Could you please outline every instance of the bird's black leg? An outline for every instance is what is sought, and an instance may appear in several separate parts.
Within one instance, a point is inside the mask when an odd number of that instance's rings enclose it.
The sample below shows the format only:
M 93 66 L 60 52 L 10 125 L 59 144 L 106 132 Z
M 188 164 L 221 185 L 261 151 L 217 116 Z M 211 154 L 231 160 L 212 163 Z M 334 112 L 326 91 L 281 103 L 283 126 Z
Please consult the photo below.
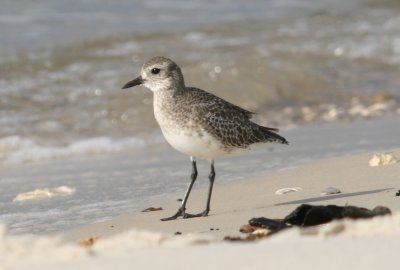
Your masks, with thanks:
M 210 210 L 210 205 L 213 187 L 215 176 L 214 162 L 212 159 L 211 164 L 211 170 L 209 176 L 209 181 L 210 181 L 207 199 L 206 207 L 204 211 L 198 214 L 185 214 L 184 217 L 185 218 L 202 217 L 207 216 Z
M 214 167 L 214 162 L 212 159 L 211 164 L 211 170 L 209 176 L 209 181 L 210 181 L 208 194 L 206 208 L 204 212 L 203 211 L 203 216 L 207 216 L 210 210 L 210 205 L 212 193 L 214 183 L 215 179 L 215 175 L 216 175 Z
M 173 220 L 176 219 L 181 216 L 185 218 L 186 216 L 185 209 L 186 211 L 186 204 L 191 191 L 195 181 L 196 181 L 197 175 L 198 174 L 197 169 L 195 157 L 191 157 L 192 165 L 191 181 L 185 194 L 185 196 L 180 208 L 178 210 L 173 216 L 161 219 L 163 221 Z

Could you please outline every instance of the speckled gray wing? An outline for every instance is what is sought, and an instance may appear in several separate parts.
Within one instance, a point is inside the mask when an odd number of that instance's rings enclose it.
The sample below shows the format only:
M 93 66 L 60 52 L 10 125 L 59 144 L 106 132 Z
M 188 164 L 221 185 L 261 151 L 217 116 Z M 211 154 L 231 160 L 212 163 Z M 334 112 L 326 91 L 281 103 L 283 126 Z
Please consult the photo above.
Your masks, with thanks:
M 223 143 L 228 148 L 246 148 L 255 143 L 260 143 L 275 142 L 284 144 L 288 144 L 287 140 L 272 131 L 279 131 L 273 128 L 263 127 L 249 120 L 254 113 L 241 108 L 222 99 L 212 94 L 196 88 L 188 88 L 190 91 L 190 102 L 195 115 L 199 118 L 196 120 L 200 122 L 205 130 Z

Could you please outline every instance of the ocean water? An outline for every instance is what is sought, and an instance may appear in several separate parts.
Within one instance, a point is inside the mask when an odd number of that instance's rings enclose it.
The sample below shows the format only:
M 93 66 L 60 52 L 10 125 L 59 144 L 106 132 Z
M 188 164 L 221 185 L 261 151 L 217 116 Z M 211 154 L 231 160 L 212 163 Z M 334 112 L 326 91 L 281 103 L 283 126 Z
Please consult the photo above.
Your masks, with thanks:
M 162 196 L 164 187 L 168 194 L 185 189 L 187 172 L 181 169 L 182 156 L 167 148 L 154 119 L 152 108 L 152 93 L 141 87 L 124 91 L 120 89 L 125 82 L 137 76 L 144 61 L 157 54 L 172 58 L 182 67 L 187 85 L 200 87 L 256 113 L 255 122 L 282 129 L 283 134 L 294 132 L 293 138 L 300 136 L 304 126 L 319 126 L 328 121 L 338 125 L 374 118 L 394 117 L 400 115 L 400 3 L 396 0 L 334 0 L 208 1 L 147 1 L 125 0 L 109 1 L 99 0 L 17 1 L 5 0 L 1 2 L 0 17 L 0 220 L 7 223 L 13 232 L 39 232 L 56 231 L 88 222 L 102 220 L 127 211 L 136 210 L 148 203 L 148 198 Z M 299 150 L 297 156 L 287 152 L 259 168 L 264 152 L 256 154 L 234 169 L 227 160 L 221 171 L 229 181 L 242 179 L 250 173 L 285 167 L 284 159 L 294 166 L 303 152 Z M 390 136 L 387 142 L 363 144 L 363 139 L 355 137 L 352 145 L 344 141 L 345 151 L 333 141 L 329 145 L 314 149 L 311 141 L 306 144 L 315 159 L 363 150 L 376 150 L 397 146 Z M 74 196 L 30 203 L 11 203 L 18 193 L 54 186 L 69 185 L 77 190 Z M 172 186 L 156 185 L 159 178 L 170 180 Z M 171 157 L 171 163 L 165 163 L 165 156 Z
M 161 139 L 152 112 L 152 94 L 144 88 L 119 90 L 125 82 L 138 75 L 143 62 L 151 56 L 164 55 L 172 58 L 181 65 L 188 85 L 200 87 L 258 114 L 255 120 L 262 124 L 283 128 L 310 122 L 341 121 L 399 113 L 400 87 L 400 5 L 398 1 L 309 1 L 274 0 L 262 1 L 154 1 L 62 1 L 2 1 L 0 15 L 0 163 L 16 162 L 19 155 L 22 161 L 53 158 L 58 152 L 62 156 L 77 144 L 86 147 L 82 153 L 113 152 L 120 148 L 132 150 L 159 145 Z M 35 154 L 40 148 L 49 154 Z

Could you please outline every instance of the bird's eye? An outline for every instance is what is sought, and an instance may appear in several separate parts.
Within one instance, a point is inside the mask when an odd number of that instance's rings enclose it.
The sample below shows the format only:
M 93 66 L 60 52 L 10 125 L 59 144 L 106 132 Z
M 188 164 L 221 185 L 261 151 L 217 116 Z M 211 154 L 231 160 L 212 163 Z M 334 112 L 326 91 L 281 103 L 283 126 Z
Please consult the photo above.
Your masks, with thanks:
M 151 71 L 152 74 L 158 74 L 160 71 L 160 69 L 158 68 L 153 68 Z

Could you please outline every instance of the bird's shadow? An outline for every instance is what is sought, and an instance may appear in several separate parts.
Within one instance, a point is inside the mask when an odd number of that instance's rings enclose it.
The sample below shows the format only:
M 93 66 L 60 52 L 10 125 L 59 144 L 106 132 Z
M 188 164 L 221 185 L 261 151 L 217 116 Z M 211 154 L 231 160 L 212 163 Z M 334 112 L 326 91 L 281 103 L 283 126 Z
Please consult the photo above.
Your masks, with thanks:
M 348 193 L 343 193 L 332 195 L 327 195 L 315 197 L 304 199 L 291 201 L 275 204 L 275 206 L 279 206 L 295 204 L 305 204 L 320 201 L 325 201 L 334 199 L 350 197 L 357 196 L 361 196 L 371 194 L 378 193 L 389 190 L 391 190 L 394 188 L 386 188 L 382 189 L 377 189 L 364 191 Z

